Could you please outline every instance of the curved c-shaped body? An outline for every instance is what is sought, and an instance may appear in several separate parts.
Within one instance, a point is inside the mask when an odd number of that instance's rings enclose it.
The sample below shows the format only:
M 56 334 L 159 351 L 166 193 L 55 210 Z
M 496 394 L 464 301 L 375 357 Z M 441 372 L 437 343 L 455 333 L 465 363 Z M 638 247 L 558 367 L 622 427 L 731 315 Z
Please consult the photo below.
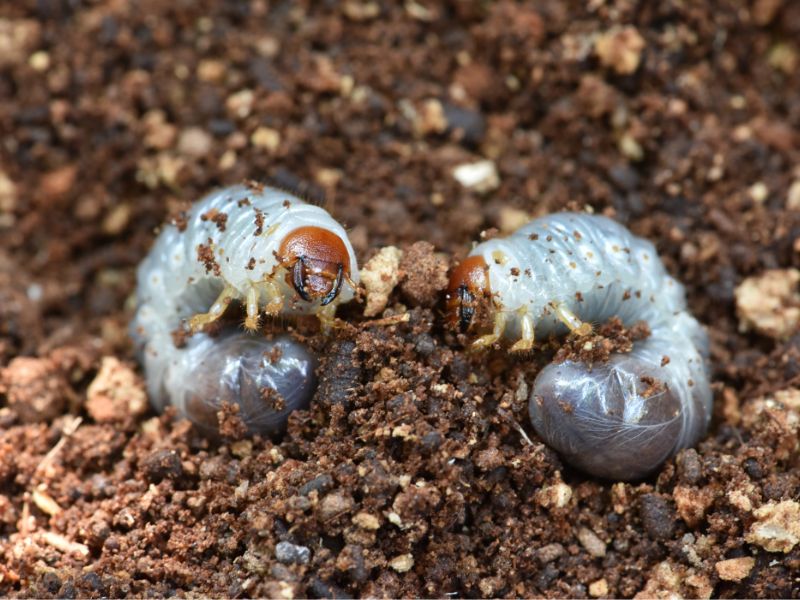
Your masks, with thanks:
M 297 363 L 304 352 L 304 361 L 312 365 L 314 359 L 294 341 L 280 340 L 269 342 L 252 333 L 229 331 L 215 339 L 203 332 L 204 327 L 220 318 L 230 303 L 238 300 L 246 309 L 245 327 L 255 333 L 261 312 L 274 316 L 312 314 L 329 324 L 338 305 L 352 299 L 358 279 L 357 261 L 345 231 L 327 212 L 276 188 L 236 185 L 209 194 L 190 208 L 184 227 L 166 226 L 138 270 L 137 310 L 130 329 L 145 368 L 151 401 L 159 412 L 170 402 L 195 422 L 207 426 L 208 415 L 191 409 L 204 404 L 188 391 L 204 390 L 228 401 L 239 403 L 243 414 L 256 414 L 252 400 L 241 391 L 257 381 L 286 395 L 291 389 L 271 385 L 265 370 L 272 369 L 277 380 L 289 380 L 304 390 L 299 373 L 304 372 L 313 379 L 313 367 L 304 371 Z M 277 349 L 284 356 L 296 355 L 293 363 L 264 365 L 258 355 Z M 244 420 L 254 432 L 271 432 L 277 428 L 261 412 L 258 419 Z M 175 332 L 186 337 L 184 346 L 176 347 L 173 339 Z M 294 373 L 283 379 L 274 373 Z M 219 404 L 209 396 L 208 407 Z M 235 371 L 236 381 L 228 375 Z M 294 402 L 285 398 L 287 406 Z
M 536 377 L 528 409 L 534 426 L 540 436 L 572 464 L 598 476 L 616 479 L 635 479 L 647 475 L 678 450 L 696 444 L 708 427 L 712 410 L 712 396 L 707 368 L 708 339 L 701 325 L 687 312 L 683 287 L 666 272 L 652 243 L 632 235 L 627 229 L 606 217 L 573 213 L 560 213 L 533 220 L 505 239 L 495 239 L 477 245 L 469 255 L 483 258 L 494 311 L 503 313 L 503 337 L 514 341 L 532 330 L 536 338 L 567 333 L 577 323 L 602 323 L 616 316 L 628 327 L 641 320 L 649 323 L 651 337 L 636 343 L 631 353 L 612 356 L 608 363 L 591 366 L 570 361 L 549 365 Z

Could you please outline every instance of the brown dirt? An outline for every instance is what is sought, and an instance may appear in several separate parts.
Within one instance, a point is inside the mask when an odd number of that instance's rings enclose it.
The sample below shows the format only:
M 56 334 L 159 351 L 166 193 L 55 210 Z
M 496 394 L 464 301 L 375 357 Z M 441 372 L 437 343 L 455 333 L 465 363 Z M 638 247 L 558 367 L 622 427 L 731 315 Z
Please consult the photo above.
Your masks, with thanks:
M 800 544 L 760 539 L 761 524 L 790 527 L 800 493 L 797 446 L 800 337 L 776 338 L 739 330 L 733 291 L 744 278 L 800 266 L 800 212 L 790 186 L 800 178 L 800 4 L 786 0 L 639 3 L 627 0 L 514 3 L 350 0 L 339 3 L 204 0 L 199 2 L 23 0 L 0 5 L 0 428 L 0 594 L 29 597 L 210 595 L 215 596 L 620 596 L 647 595 L 799 597 Z M 366 324 L 356 303 L 340 313 L 350 324 L 331 338 L 308 334 L 322 358 L 320 389 L 311 410 L 294 415 L 284 440 L 206 441 L 186 423 L 135 409 L 143 384 L 127 336 L 135 269 L 153 239 L 155 229 L 213 187 L 247 179 L 276 182 L 326 204 L 348 227 L 361 262 L 385 244 L 406 248 L 419 241 L 459 259 L 484 229 L 504 231 L 521 218 L 587 206 L 614 217 L 655 242 L 670 271 L 686 284 L 693 313 L 710 328 L 716 397 L 715 419 L 708 437 L 643 483 L 611 485 L 570 470 L 534 436 L 526 418 L 527 387 L 548 355 L 513 359 L 501 351 L 474 357 L 442 326 L 441 304 L 410 263 L 380 322 Z M 452 176 L 455 166 L 489 158 L 498 174 L 468 191 Z M 409 321 L 386 325 L 404 307 L 411 304 Z M 87 389 L 100 372 L 103 380 L 89 405 Z M 437 259 L 428 253 L 424 267 L 437 274 Z

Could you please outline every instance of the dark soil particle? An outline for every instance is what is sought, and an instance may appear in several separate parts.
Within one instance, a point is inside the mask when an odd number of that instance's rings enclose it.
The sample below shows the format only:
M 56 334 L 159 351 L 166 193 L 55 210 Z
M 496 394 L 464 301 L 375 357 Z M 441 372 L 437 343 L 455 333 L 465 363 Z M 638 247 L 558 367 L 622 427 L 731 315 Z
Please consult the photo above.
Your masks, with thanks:
M 642 524 L 647 534 L 654 540 L 667 540 L 672 539 L 675 531 L 675 510 L 670 506 L 669 501 L 656 494 L 651 494 L 642 495 L 640 502 L 640 515 L 642 520 Z
M 16 597 L 531 597 L 799 597 L 800 543 L 775 549 L 765 532 L 795 526 L 799 515 L 800 338 L 793 330 L 775 338 L 740 330 L 734 292 L 744 279 L 775 269 L 800 268 L 800 4 L 787 0 L 712 3 L 544 0 L 540 2 L 367 1 L 321 2 L 102 0 L 90 3 L 22 0 L 0 3 L 0 595 Z M 384 245 L 404 249 L 403 273 L 380 320 L 366 321 L 357 302 L 341 308 L 335 334 L 326 337 L 304 322 L 273 324 L 301 336 L 320 355 L 319 388 L 311 408 L 293 415 L 282 440 L 248 439 L 235 408 L 219 411 L 221 439 L 211 441 L 173 414 L 127 411 L 125 417 L 101 422 L 87 395 L 106 358 L 115 358 L 128 375 L 102 387 L 106 404 L 124 411 L 143 387 L 128 334 L 136 267 L 164 222 L 186 227 L 186 207 L 215 187 L 247 181 L 274 183 L 324 205 L 346 226 L 361 263 Z M 589 210 L 611 216 L 654 242 L 669 271 L 686 286 L 690 309 L 709 329 L 716 398 L 713 426 L 696 449 L 683 451 L 644 482 L 601 482 L 569 468 L 535 436 L 526 416 L 529 390 L 537 371 L 553 357 L 601 361 L 647 336 L 646 327 L 625 329 L 619 323 L 597 324 L 591 338 L 544 341 L 544 350 L 514 358 L 501 349 L 477 355 L 442 324 L 446 269 L 467 254 L 471 242 L 506 233 L 511 223 L 558 210 Z M 490 160 L 497 175 L 471 187 L 453 176 L 458 166 Z M 211 247 L 198 250 L 211 273 L 218 268 Z M 262 234 L 264 215 L 253 214 L 254 232 Z M 225 215 L 205 215 L 224 230 Z

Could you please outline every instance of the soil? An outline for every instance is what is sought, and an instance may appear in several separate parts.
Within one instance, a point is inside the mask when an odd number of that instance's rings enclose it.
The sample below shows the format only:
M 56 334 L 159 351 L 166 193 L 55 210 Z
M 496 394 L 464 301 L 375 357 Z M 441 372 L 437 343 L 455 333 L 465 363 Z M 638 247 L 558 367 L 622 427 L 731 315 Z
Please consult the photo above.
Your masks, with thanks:
M 740 330 L 734 290 L 746 278 L 800 266 L 800 4 L 786 0 L 721 0 L 712 3 L 607 1 L 463 2 L 348 0 L 344 2 L 21 0 L 0 7 L 0 595 L 27 597 L 124 596 L 549 596 L 800 597 L 798 417 L 800 338 L 792 329 L 769 334 Z M 691 311 L 710 329 L 716 413 L 708 436 L 644 481 L 624 484 L 597 480 L 567 467 L 535 435 L 527 419 L 528 386 L 559 345 L 516 359 L 502 349 L 476 356 L 442 323 L 442 260 L 454 264 L 483 235 L 505 234 L 528 218 L 566 208 L 610 215 L 655 243 L 670 272 L 686 285 Z M 158 416 L 148 407 L 127 331 L 138 264 L 160 226 L 213 187 L 246 180 L 278 183 L 324 204 L 348 227 L 361 264 L 387 244 L 412 253 L 380 319 L 365 319 L 357 302 L 339 312 L 346 324 L 330 337 L 302 330 L 321 357 L 319 390 L 311 409 L 294 415 L 282 440 L 245 439 L 229 414 L 223 441 L 210 441 L 170 413 Z M 494 165 L 477 184 L 455 178 L 454 168 L 484 159 Z

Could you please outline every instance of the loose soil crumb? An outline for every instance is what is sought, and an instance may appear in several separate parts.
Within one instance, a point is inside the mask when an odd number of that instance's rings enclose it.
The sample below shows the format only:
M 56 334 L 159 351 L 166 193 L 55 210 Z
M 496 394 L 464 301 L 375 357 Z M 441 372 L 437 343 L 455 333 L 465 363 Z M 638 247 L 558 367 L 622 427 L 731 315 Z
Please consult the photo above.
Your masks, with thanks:
M 553 361 L 560 362 L 570 360 L 589 364 L 607 362 L 611 354 L 632 352 L 635 342 L 645 339 L 651 334 L 647 322 L 638 322 L 626 329 L 619 318 L 614 317 L 589 335 L 569 335 L 564 342 L 558 342 L 560 346 Z
M 361 281 L 366 293 L 366 304 L 364 310 L 364 317 L 373 317 L 381 313 L 386 307 L 390 295 L 400 278 L 400 262 L 403 255 L 402 251 L 395 247 L 391 246 L 383 248 L 365 264 L 360 271 Z
M 441 299 L 441 292 L 446 288 L 448 281 L 447 273 L 448 269 L 446 259 L 440 255 L 436 254 L 434 246 L 425 240 L 413 243 L 404 253 L 399 268 L 403 276 L 400 286 L 404 298 L 413 306 L 435 306 Z
M 796 269 L 780 270 L 776 269 L 764 273 L 758 276 L 745 279 L 735 290 L 737 312 L 740 318 L 740 327 L 745 331 L 753 329 L 764 335 L 777 338 L 787 338 L 800 330 L 800 294 L 797 287 L 800 282 L 800 271 Z
M 129 418 L 143 415 L 147 411 L 148 402 L 142 382 L 131 369 L 114 357 L 104 357 L 99 372 L 87 389 L 86 394 L 87 398 L 85 408 L 94 421 L 101 423 L 106 422 L 123 421 Z
M 24 0 L 0 3 L 0 444 L 0 595 L 15 597 L 378 597 L 797 597 L 798 561 L 800 339 L 792 274 L 765 288 L 763 276 L 800 270 L 800 181 L 799 3 L 776 0 L 712 2 L 340 2 L 66 2 Z M 503 350 L 473 355 L 443 327 L 441 298 L 446 258 L 461 259 L 483 232 L 558 210 L 587 210 L 612 217 L 654 242 L 670 273 L 686 286 L 690 310 L 709 329 L 716 404 L 711 430 L 696 449 L 684 451 L 645 481 L 622 484 L 595 480 L 568 467 L 538 439 L 527 420 L 527 393 L 538 371 L 556 353 L 599 360 L 642 339 L 615 327 L 588 340 L 555 340 L 550 351 L 510 358 Z M 303 330 L 320 359 L 318 392 L 310 409 L 293 415 L 282 440 L 247 439 L 236 412 L 220 410 L 225 438 L 209 441 L 184 421 L 148 412 L 106 422 L 92 380 L 106 381 L 103 406 L 121 417 L 142 394 L 128 331 L 137 266 L 169 219 L 184 228 L 187 206 L 214 188 L 249 180 L 272 183 L 319 199 L 349 229 L 361 263 L 379 247 L 407 248 L 403 279 L 387 298 L 387 306 L 408 305 L 407 320 L 367 323 L 356 304 L 340 309 L 341 326 L 329 337 Z M 126 373 L 116 384 L 101 358 L 114 358 Z M 744 281 L 755 293 L 753 302 L 739 301 Z M 264 217 L 253 213 L 253 232 L 263 234 Z
M 0 392 L 5 393 L 7 405 L 23 423 L 33 423 L 51 420 L 60 415 L 66 407 L 67 401 L 66 382 L 63 375 L 54 363 L 47 359 L 17 357 L 4 369 L 0 372 Z

